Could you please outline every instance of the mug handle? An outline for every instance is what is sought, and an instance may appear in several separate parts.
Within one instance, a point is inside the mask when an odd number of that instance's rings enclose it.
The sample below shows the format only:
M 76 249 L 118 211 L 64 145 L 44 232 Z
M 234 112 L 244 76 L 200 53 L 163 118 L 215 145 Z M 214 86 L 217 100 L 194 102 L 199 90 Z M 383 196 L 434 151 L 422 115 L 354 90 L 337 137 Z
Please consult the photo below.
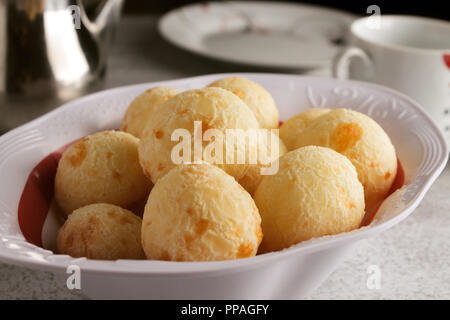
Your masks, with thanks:
M 368 54 L 363 50 L 357 47 L 347 47 L 337 54 L 334 59 L 332 68 L 334 77 L 340 79 L 349 79 L 349 68 L 351 61 L 355 58 L 359 58 L 363 63 L 365 67 L 366 74 L 369 76 L 370 73 L 368 72 L 372 70 L 372 61 Z

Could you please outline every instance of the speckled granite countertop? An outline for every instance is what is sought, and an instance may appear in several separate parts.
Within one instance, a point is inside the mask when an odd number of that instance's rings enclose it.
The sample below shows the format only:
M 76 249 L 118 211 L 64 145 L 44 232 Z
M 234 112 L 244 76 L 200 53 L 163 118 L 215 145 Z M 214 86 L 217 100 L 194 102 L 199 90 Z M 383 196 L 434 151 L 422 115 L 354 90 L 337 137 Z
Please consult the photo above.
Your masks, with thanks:
M 447 167 L 428 193 L 418 209 L 406 220 L 376 237 L 361 241 L 350 257 L 308 298 L 313 299 L 450 299 L 450 166 Z M 233 72 L 250 72 L 255 70 L 202 59 L 172 47 L 161 39 L 156 32 L 156 17 L 125 17 L 119 27 L 116 42 L 110 53 L 109 60 L 109 70 L 104 83 L 105 88 L 144 82 L 171 79 L 210 73 Z M 87 299 L 80 292 L 68 290 L 64 281 L 48 273 L 0 263 L 0 299 Z M 46 105 L 29 113 L 18 112 L 10 116 L 9 121 L 2 126 L 14 127 L 48 110 L 53 106 Z M 381 273 L 381 289 L 371 289 L 367 288 L 368 267 L 372 265 L 379 266 Z M 314 74 L 326 75 L 326 72 L 320 71 Z

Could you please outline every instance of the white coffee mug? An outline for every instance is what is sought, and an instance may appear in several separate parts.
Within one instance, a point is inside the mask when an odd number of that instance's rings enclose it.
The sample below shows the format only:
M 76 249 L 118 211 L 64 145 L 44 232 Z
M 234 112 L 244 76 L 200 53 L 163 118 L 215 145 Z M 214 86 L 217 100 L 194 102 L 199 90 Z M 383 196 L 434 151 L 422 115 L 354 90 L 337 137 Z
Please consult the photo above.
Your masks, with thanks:
M 347 78 L 375 82 L 398 90 L 418 101 L 440 126 L 450 144 L 450 22 L 421 17 L 390 15 L 384 15 L 362 18 L 354 21 L 350 28 L 350 46 L 343 50 L 335 59 L 333 69 L 336 78 Z

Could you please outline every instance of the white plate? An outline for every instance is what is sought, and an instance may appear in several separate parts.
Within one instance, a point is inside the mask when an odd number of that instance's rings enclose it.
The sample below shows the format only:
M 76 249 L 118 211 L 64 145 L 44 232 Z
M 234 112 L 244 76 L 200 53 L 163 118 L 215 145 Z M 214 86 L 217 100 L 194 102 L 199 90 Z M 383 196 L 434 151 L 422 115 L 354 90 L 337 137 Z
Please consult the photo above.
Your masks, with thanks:
M 233 2 L 225 1 L 190 5 L 173 10 L 162 17 L 159 22 L 159 29 L 162 36 L 173 44 L 189 51 L 208 57 L 235 63 L 264 67 L 292 69 L 302 69 L 329 66 L 333 57 L 340 48 L 350 24 L 355 19 L 353 15 L 332 9 L 299 4 L 271 2 Z
M 20 197 L 30 171 L 48 154 L 73 140 L 98 131 L 118 127 L 128 105 L 133 98 L 150 87 L 161 85 L 171 86 L 182 90 L 204 87 L 211 82 L 229 75 L 217 74 L 179 80 L 142 84 L 106 90 L 68 103 L 46 115 L 0 137 L 0 236 L 0 261 L 51 271 L 64 275 L 67 265 L 76 264 L 82 269 L 82 290 L 89 296 L 99 298 L 170 298 L 187 299 L 202 298 L 247 299 L 298 298 L 307 295 L 325 279 L 352 248 L 356 241 L 379 233 L 391 227 L 406 217 L 415 209 L 445 165 L 449 151 L 442 134 L 427 114 L 411 99 L 393 90 L 376 85 L 362 82 L 277 74 L 234 74 L 259 82 L 272 93 L 280 111 L 281 120 L 285 120 L 303 110 L 312 107 L 335 108 L 347 107 L 368 114 L 384 128 L 391 138 L 406 174 L 405 185 L 386 199 L 373 222 L 369 226 L 347 233 L 319 238 L 304 242 L 282 251 L 239 260 L 216 262 L 177 262 L 125 260 L 111 261 L 90 260 L 83 258 L 75 259 L 65 255 L 59 255 L 26 242 L 19 226 L 17 210 Z M 46 221 L 43 238 L 55 237 L 56 228 L 51 226 L 52 221 Z

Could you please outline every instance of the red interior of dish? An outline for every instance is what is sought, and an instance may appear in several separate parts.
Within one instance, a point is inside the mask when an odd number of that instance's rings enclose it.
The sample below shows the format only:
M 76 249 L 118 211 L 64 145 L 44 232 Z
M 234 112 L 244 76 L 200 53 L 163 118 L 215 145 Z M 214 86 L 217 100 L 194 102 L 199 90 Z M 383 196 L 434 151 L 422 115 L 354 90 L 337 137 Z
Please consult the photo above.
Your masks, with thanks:
M 26 183 L 19 203 L 18 212 L 18 219 L 20 228 L 26 240 L 35 245 L 42 247 L 42 230 L 53 198 L 54 190 L 54 181 L 58 164 L 62 154 L 70 145 L 76 142 L 76 140 L 50 154 L 41 161 L 31 172 Z M 396 177 L 390 190 L 388 196 L 403 185 L 405 176 L 400 161 L 398 161 L 398 168 Z M 366 214 L 360 226 L 366 226 L 372 221 L 381 203 L 374 212 Z
M 18 208 L 18 220 L 21 231 L 27 241 L 42 248 L 42 231 L 54 194 L 54 181 L 58 164 L 63 152 L 72 144 L 79 140 L 76 140 L 51 153 L 40 162 L 31 172 L 28 178 L 22 193 Z
M 387 195 L 386 194 L 386 198 L 390 196 L 391 194 L 404 185 L 405 177 L 405 175 L 404 170 L 401 164 L 399 159 L 397 157 L 397 173 L 392 185 Z M 366 226 L 370 224 L 372 222 L 383 202 L 380 202 L 374 211 L 366 213 L 361 223 L 361 226 Z

